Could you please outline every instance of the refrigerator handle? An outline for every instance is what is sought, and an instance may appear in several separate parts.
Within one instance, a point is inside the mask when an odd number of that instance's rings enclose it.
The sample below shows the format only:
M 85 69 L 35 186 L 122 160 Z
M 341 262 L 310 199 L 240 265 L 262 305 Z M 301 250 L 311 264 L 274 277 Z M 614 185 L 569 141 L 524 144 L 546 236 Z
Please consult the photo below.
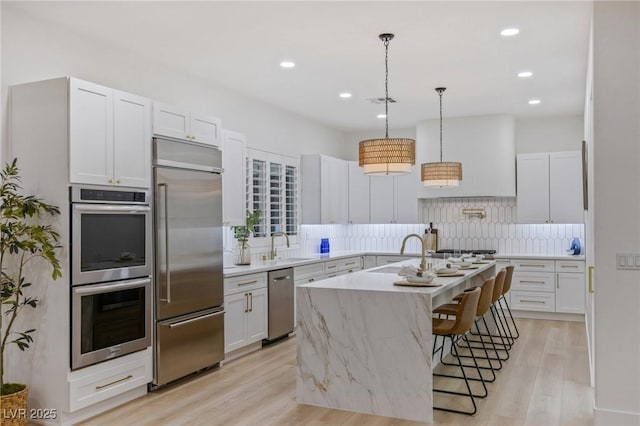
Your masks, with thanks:
M 164 204 L 163 208 L 164 218 L 164 243 L 165 247 L 164 256 L 166 271 L 165 277 L 166 287 L 166 298 L 160 299 L 162 302 L 171 303 L 170 279 L 169 252 L 168 211 L 168 198 L 167 194 L 168 190 L 168 184 L 164 183 L 158 183 L 158 195 L 160 195 L 161 189 L 164 189 L 164 195 L 163 200 Z
M 208 314 L 198 317 L 185 320 L 170 324 L 162 324 L 162 326 L 165 326 L 171 328 L 179 327 L 191 323 L 209 318 L 216 316 L 221 315 L 225 313 L 225 311 L 221 311 L 217 312 Z

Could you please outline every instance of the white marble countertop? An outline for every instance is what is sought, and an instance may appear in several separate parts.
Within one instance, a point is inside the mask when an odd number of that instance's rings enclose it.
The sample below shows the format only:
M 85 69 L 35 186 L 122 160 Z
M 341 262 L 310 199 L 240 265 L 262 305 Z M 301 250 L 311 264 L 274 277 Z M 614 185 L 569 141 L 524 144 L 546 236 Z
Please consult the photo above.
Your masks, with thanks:
M 572 260 L 585 261 L 585 255 L 572 255 L 566 254 L 558 255 L 538 254 L 516 253 L 496 253 L 493 258 L 500 259 L 508 258 L 511 259 L 521 259 L 525 258 L 529 259 L 552 260 Z
M 239 276 L 253 273 L 266 272 L 279 269 L 298 266 L 349 257 L 369 255 L 378 256 L 403 256 L 420 257 L 420 253 L 413 252 L 409 252 L 402 255 L 398 252 L 347 251 L 337 251 L 326 254 L 312 253 L 294 257 L 290 259 L 278 259 L 276 260 L 255 262 L 250 265 L 230 265 L 224 267 L 223 272 L 225 278 Z M 556 255 L 540 254 L 518 253 L 496 253 L 493 258 L 500 259 L 520 259 L 525 258 L 546 260 L 572 260 L 585 261 L 585 255 Z
M 320 288 L 328 289 L 366 291 L 408 293 L 430 293 L 432 297 L 442 293 L 468 279 L 493 266 L 496 263 L 479 264 L 479 269 L 473 269 L 461 270 L 466 276 L 450 277 L 436 277 L 433 282 L 443 284 L 440 286 L 418 287 L 393 285 L 393 283 L 402 279 L 396 272 L 378 272 L 393 267 L 399 267 L 403 265 L 412 265 L 416 267 L 419 265 L 419 259 L 412 259 L 388 265 L 385 265 L 370 269 L 343 275 L 307 284 L 300 285 L 299 287 Z M 434 259 L 434 266 L 445 262 L 441 259 Z

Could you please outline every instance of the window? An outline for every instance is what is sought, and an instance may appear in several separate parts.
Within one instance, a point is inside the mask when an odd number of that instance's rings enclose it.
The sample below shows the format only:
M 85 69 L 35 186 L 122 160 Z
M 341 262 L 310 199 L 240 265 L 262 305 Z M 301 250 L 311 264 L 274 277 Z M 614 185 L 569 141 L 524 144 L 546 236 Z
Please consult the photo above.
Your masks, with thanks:
M 298 168 L 294 166 L 288 165 L 285 168 L 285 229 L 288 235 L 297 235 L 298 215 Z
M 275 232 L 284 231 L 290 236 L 297 236 L 299 211 L 298 204 L 299 197 L 298 190 L 299 159 L 265 152 L 253 149 L 248 149 L 247 168 L 247 210 L 254 211 L 259 208 L 262 212 L 260 225 L 255 227 L 254 238 L 268 237 Z

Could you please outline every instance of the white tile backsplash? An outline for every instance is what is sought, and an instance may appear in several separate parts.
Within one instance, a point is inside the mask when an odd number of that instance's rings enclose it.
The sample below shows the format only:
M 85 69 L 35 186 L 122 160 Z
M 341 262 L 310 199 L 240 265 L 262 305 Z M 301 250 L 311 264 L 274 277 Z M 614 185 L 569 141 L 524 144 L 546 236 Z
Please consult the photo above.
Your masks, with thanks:
M 516 224 L 516 200 L 512 198 L 477 197 L 471 198 L 428 199 L 422 201 L 424 224 L 340 225 L 301 225 L 301 252 L 317 252 L 321 238 L 329 237 L 332 250 L 363 250 L 399 252 L 403 237 L 410 233 L 422 234 L 430 221 L 434 226 L 438 231 L 440 248 L 492 249 L 505 253 L 562 255 L 569 247 L 571 239 L 576 235 L 584 242 L 584 224 Z M 486 216 L 482 219 L 461 214 L 464 208 L 485 208 Z M 419 251 L 419 242 L 413 238 L 407 245 L 407 251 Z
M 301 225 L 297 245 L 287 250 L 279 240 L 278 253 L 283 257 L 295 257 L 311 253 L 318 253 L 321 238 L 329 238 L 331 251 L 357 250 L 362 251 L 399 252 L 403 238 L 410 233 L 422 234 L 430 221 L 438 231 L 439 248 L 484 249 L 494 249 L 501 253 L 535 254 L 546 255 L 562 255 L 569 248 L 571 240 L 576 235 L 584 243 L 584 224 L 516 224 L 516 199 L 510 198 L 476 197 L 478 198 L 454 198 L 421 200 L 424 224 L 358 224 L 336 225 Z M 461 214 L 463 208 L 485 208 L 486 216 L 482 219 Z M 225 254 L 229 256 L 235 243 L 230 228 L 225 228 Z M 268 247 L 252 247 L 252 260 L 260 260 L 262 255 L 268 254 Z M 407 242 L 406 251 L 411 252 L 420 252 L 419 241 L 413 238 Z

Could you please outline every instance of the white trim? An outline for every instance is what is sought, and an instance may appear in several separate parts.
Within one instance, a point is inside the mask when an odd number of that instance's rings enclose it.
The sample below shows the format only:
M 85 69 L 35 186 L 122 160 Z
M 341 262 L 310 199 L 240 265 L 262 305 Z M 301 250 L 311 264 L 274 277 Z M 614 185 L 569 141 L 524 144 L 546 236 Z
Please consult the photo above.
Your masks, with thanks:
M 537 312 L 531 311 L 513 310 L 512 308 L 512 313 L 514 317 L 519 318 L 538 319 L 549 320 L 568 321 L 581 322 L 585 322 L 585 315 L 583 314 L 562 313 L 552 312 Z
M 629 425 L 636 425 L 640 424 L 640 413 L 625 412 L 621 411 L 610 410 L 594 407 L 594 426 L 606 426 Z

